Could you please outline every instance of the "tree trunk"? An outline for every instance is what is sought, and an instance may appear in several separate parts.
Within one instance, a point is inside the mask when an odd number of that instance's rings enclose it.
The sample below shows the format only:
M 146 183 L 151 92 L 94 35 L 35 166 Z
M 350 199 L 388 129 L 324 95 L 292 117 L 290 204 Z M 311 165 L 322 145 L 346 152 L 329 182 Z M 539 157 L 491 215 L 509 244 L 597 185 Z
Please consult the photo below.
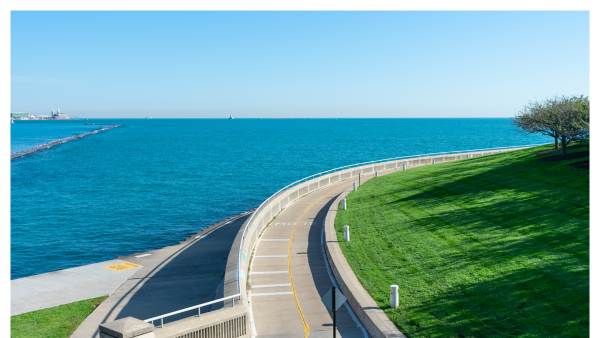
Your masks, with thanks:
M 565 137 L 561 137 L 562 157 L 566 156 L 567 152 L 567 147 L 566 149 L 567 144 L 566 143 L 566 139 Z
M 555 137 L 555 150 L 556 150 L 560 149 L 558 147 L 558 137 L 555 136 L 554 139 Z

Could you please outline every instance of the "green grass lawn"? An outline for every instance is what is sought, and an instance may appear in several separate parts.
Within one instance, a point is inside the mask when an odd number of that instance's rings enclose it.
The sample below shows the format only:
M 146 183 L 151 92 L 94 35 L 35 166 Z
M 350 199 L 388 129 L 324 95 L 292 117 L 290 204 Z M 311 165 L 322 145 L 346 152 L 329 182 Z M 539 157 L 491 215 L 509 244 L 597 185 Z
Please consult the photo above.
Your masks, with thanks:
M 342 250 L 359 281 L 400 330 L 409 337 L 589 337 L 589 171 L 567 166 L 588 158 L 544 163 L 536 159 L 555 155 L 533 155 L 538 151 L 551 149 L 546 146 L 409 169 L 372 179 L 347 196 L 348 210 L 338 212 L 335 225 Z M 390 309 L 389 287 L 392 283 L 399 285 L 399 308 Z M 351 241 L 343 244 L 343 225 L 350 225 Z M 588 150 L 581 147 L 568 152 Z
M 41 337 L 62 338 L 69 337 L 90 313 L 109 296 L 104 296 L 63 305 L 55 307 L 31 312 L 11 317 L 11 338 L 37 338 Z

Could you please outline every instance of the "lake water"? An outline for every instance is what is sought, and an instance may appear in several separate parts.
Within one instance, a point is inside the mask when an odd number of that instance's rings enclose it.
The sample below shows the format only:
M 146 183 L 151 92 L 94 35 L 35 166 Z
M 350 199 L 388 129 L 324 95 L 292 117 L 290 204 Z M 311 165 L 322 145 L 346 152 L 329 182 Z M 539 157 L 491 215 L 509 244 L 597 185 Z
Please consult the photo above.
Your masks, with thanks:
M 318 172 L 354 163 L 400 156 L 447 151 L 522 145 L 537 143 L 552 143 L 553 139 L 539 135 L 517 135 L 509 119 L 150 119 L 89 119 L 98 125 L 119 124 L 120 127 L 72 141 L 11 161 L 11 279 L 113 259 L 118 256 L 156 249 L 171 245 L 216 222 L 256 207 L 265 199 L 287 184 Z M 17 121 L 11 127 L 12 151 L 88 131 L 99 126 L 85 126 L 85 121 Z

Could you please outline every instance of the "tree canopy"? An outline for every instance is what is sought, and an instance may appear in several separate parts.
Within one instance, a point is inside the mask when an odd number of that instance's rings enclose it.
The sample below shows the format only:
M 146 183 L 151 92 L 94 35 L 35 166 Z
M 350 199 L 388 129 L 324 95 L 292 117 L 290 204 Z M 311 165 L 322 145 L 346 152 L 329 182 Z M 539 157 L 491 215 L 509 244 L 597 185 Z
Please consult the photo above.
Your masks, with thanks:
M 580 96 L 557 96 L 541 101 L 530 101 L 512 120 L 512 124 L 517 127 L 517 132 L 530 133 L 540 133 L 544 135 L 550 136 L 555 139 L 555 149 L 558 149 L 558 143 L 560 142 L 562 150 L 562 156 L 566 155 L 566 146 L 573 141 L 580 141 L 589 146 L 589 98 L 582 95 Z

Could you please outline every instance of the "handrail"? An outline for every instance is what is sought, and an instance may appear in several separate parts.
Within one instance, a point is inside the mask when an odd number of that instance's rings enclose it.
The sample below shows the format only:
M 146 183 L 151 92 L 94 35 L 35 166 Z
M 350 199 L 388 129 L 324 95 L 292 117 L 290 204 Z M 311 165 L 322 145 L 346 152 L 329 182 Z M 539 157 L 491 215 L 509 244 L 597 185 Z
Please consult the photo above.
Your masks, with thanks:
M 367 165 L 373 163 L 377 163 L 401 159 L 415 158 L 433 155 L 440 155 L 456 153 L 473 152 L 491 150 L 507 149 L 525 147 L 531 147 L 535 146 L 544 145 L 545 143 L 541 144 L 535 144 L 519 146 L 513 146 L 492 148 L 488 148 L 469 150 L 462 150 L 443 152 L 424 154 L 410 155 L 385 159 L 377 160 L 366 162 L 358 163 L 332 169 L 305 177 L 290 184 L 281 189 L 277 192 L 269 197 L 265 202 L 276 195 L 280 192 L 290 187 L 307 180 L 317 176 L 321 176 L 324 174 L 337 171 L 341 169 L 345 169 L 354 167 L 362 165 Z M 257 209 L 263 205 L 261 204 Z
M 269 197 L 259 205 L 245 223 L 244 228 L 240 242 L 238 252 L 238 276 L 241 271 L 239 271 L 241 258 L 243 240 L 245 237 L 246 231 L 251 223 L 253 222 L 255 215 L 262 211 L 262 207 L 282 192 L 300 183 L 305 182 L 315 177 L 319 177 L 325 174 L 335 172 L 343 169 L 347 169 L 363 165 L 373 164 L 390 161 L 404 159 L 416 158 L 434 155 L 442 155 L 459 153 L 509 149 L 539 146 L 547 144 L 546 142 L 541 144 L 534 144 L 514 146 L 478 149 L 472 150 L 459 150 L 426 154 L 410 155 L 385 159 L 353 164 L 332 169 L 306 177 L 289 184 Z M 240 278 L 238 278 L 238 291 L 241 295 L 241 289 Z
M 151 322 L 153 325 L 153 321 L 160 319 L 161 321 L 161 329 L 163 326 L 163 319 L 167 317 L 191 310 L 198 309 L 198 316 L 200 316 L 200 308 L 206 306 L 237 297 L 241 297 L 241 293 L 238 293 L 238 294 L 211 301 L 183 309 L 165 314 L 160 316 L 155 317 L 148 319 L 142 321 L 147 322 Z
M 287 185 L 269 197 L 259 205 L 244 224 L 244 229 L 240 241 L 238 253 L 238 262 L 237 266 L 238 272 L 238 276 L 241 274 L 240 267 L 243 239 L 249 226 L 254 220 L 254 216 L 260 212 L 264 206 L 281 193 L 296 185 L 309 180 L 313 178 L 322 176 L 326 174 L 361 166 L 404 159 L 418 158 L 427 156 L 486 151 L 530 147 L 545 145 L 546 143 L 541 144 L 534 144 L 518 146 L 499 147 L 493 148 L 487 148 L 471 150 L 462 150 L 424 154 L 410 155 L 385 159 L 352 164 L 332 169 L 308 176 Z M 198 316 L 200 316 L 200 308 L 206 306 L 231 299 L 238 297 L 242 299 L 241 288 L 241 282 L 238 277 L 238 293 L 234 295 L 215 300 L 158 316 L 143 321 L 152 323 L 156 320 L 161 320 L 161 329 L 163 326 L 163 319 L 167 317 L 188 311 L 198 309 Z M 233 301 L 232 306 L 236 303 Z

